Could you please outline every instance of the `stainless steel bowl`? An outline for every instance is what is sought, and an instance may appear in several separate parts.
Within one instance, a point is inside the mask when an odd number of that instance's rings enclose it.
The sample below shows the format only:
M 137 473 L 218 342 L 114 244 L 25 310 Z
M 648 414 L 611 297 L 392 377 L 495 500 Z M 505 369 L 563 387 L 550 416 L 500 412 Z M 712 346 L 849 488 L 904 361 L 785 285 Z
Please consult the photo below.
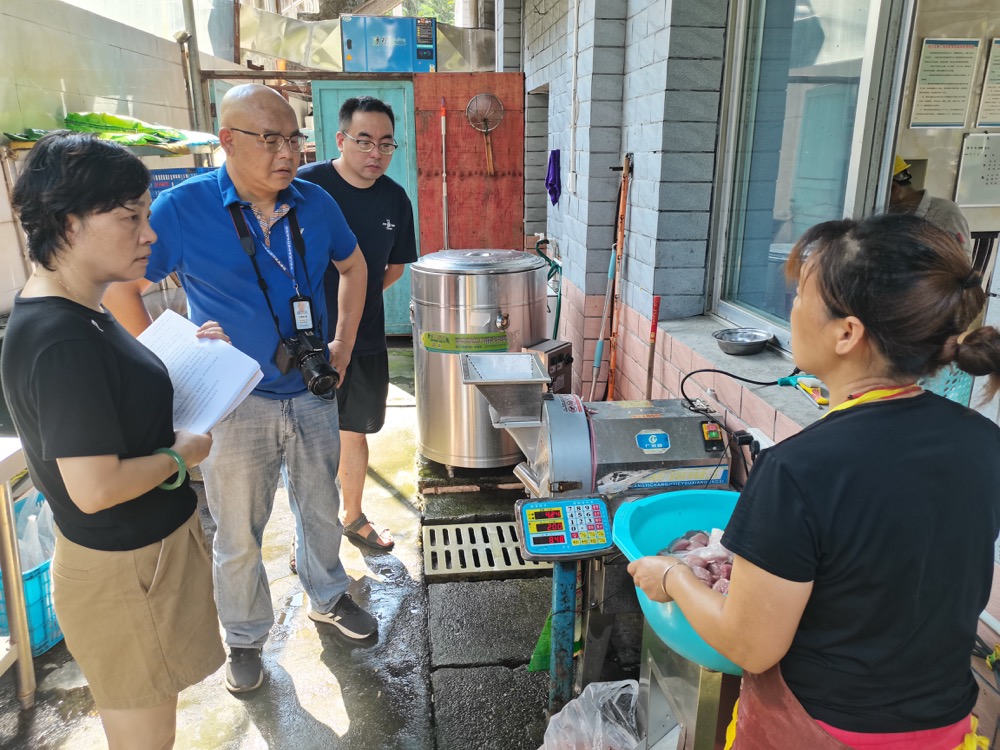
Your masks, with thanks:
M 763 350 L 773 337 L 771 333 L 765 330 L 752 328 L 733 328 L 717 330 L 713 334 L 722 352 L 733 355 L 745 355 L 756 354 Z

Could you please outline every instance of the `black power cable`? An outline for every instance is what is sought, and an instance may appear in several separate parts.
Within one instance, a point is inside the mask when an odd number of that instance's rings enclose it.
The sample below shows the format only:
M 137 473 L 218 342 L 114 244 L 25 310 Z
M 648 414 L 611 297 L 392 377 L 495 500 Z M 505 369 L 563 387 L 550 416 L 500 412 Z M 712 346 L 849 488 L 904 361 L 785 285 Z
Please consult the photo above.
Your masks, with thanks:
M 685 390 L 685 385 L 688 379 L 699 373 L 710 373 L 721 374 L 737 380 L 755 385 L 768 386 L 782 384 L 799 373 L 800 369 L 797 366 L 789 376 L 772 381 L 759 381 L 751 379 L 723 370 L 706 368 L 691 371 L 682 378 L 679 385 L 679 389 L 683 398 L 687 403 L 687 408 L 694 412 L 703 414 L 708 417 L 712 414 L 712 409 L 706 405 L 700 408 L 693 399 L 688 396 Z M 713 473 L 717 470 L 728 452 L 731 456 L 737 451 L 744 466 L 745 474 L 749 477 L 750 467 L 743 452 L 742 447 L 745 443 L 721 423 L 717 421 L 729 438 L 725 446 L 719 463 Z M 711 476 L 704 486 L 705 490 L 709 487 L 711 480 Z M 759 449 L 755 452 L 751 447 L 752 456 L 754 460 Z M 737 446 L 735 451 L 731 449 L 734 442 Z M 751 441 L 751 446 L 757 441 Z
M 702 413 L 707 413 L 705 409 L 697 408 L 694 400 L 687 395 L 684 388 L 686 381 L 694 375 L 701 373 L 715 373 L 724 375 L 737 380 L 755 385 L 766 386 L 781 385 L 786 378 L 780 378 L 774 381 L 758 381 L 743 377 L 730 372 L 717 369 L 707 369 L 702 369 L 694 370 L 688 373 L 681 379 L 679 389 L 683 398 L 688 404 L 688 408 L 694 411 Z M 792 378 L 801 372 L 797 366 L 787 378 Z

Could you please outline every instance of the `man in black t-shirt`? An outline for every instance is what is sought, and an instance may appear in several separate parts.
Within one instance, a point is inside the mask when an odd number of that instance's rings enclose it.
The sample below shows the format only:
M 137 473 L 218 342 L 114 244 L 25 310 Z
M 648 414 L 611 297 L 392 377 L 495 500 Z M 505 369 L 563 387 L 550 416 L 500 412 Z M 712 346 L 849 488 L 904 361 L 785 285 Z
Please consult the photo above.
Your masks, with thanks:
M 331 161 L 309 165 L 299 170 L 298 177 L 323 187 L 338 202 L 357 240 L 368 267 L 368 283 L 365 304 L 351 361 L 337 392 L 340 412 L 341 452 L 339 475 L 343 492 L 345 534 L 354 541 L 384 552 L 395 546 L 389 532 L 375 529 L 362 511 L 362 498 L 369 457 L 367 434 L 378 432 L 384 424 L 389 380 L 383 292 L 403 275 L 404 265 L 416 261 L 417 255 L 412 206 L 404 188 L 385 174 L 397 146 L 394 136 L 395 119 L 391 107 L 378 99 L 366 96 L 346 100 L 340 109 L 337 145 L 341 156 Z M 339 274 L 331 265 L 325 276 L 330 330 L 335 330 Z

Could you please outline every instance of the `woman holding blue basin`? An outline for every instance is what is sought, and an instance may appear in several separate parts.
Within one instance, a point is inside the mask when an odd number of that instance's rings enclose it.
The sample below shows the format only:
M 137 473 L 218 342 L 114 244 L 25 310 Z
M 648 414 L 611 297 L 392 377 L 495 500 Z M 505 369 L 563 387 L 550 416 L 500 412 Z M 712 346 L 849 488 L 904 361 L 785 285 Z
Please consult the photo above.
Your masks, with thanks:
M 1000 332 L 989 326 L 964 333 L 985 305 L 985 293 L 960 244 L 946 232 L 915 216 L 887 215 L 859 221 L 826 222 L 808 230 L 792 251 L 785 273 L 799 285 L 791 315 L 792 351 L 796 366 L 819 377 L 829 387 L 831 407 L 824 418 L 759 455 L 724 534 L 723 543 L 735 556 L 728 596 L 709 589 L 676 556 L 643 557 L 628 566 L 636 584 L 651 600 L 675 601 L 699 636 L 744 670 L 733 746 L 737 750 L 840 749 L 947 750 L 978 747 L 972 711 L 979 693 L 970 665 L 979 614 L 988 602 L 993 572 L 994 542 L 1000 532 L 1000 427 L 972 410 L 922 390 L 915 382 L 951 362 L 972 375 L 989 376 L 988 399 L 1000 389 Z

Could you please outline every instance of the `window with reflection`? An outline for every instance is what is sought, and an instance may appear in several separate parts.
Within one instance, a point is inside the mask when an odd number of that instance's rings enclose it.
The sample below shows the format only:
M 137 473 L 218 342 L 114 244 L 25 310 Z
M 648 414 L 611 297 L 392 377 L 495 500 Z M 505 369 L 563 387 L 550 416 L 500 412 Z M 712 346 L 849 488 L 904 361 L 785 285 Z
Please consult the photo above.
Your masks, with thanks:
M 843 218 L 857 107 L 870 9 L 873 0 L 751 0 L 739 101 L 735 165 L 722 298 L 779 326 L 786 326 L 794 291 L 784 280 L 783 265 L 792 246 L 805 229 L 821 221 Z

